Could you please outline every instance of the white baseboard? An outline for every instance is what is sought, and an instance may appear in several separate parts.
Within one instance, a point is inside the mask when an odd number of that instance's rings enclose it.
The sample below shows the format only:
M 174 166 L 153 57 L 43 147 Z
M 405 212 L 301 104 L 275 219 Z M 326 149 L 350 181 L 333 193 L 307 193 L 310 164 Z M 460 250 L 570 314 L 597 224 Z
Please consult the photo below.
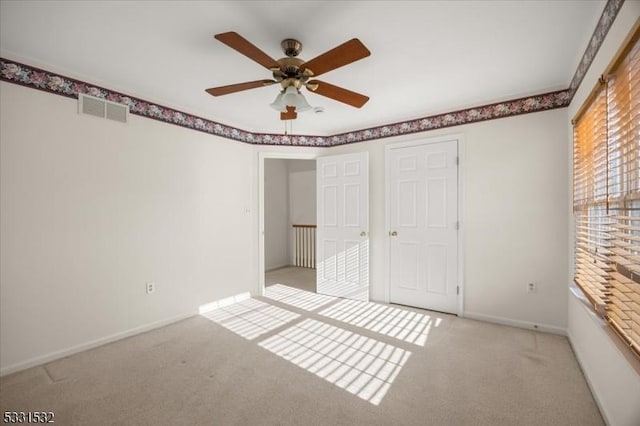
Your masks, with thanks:
M 179 315 L 163 320 L 147 324 L 84 343 L 25 360 L 5 367 L 0 368 L 0 377 L 43 364 L 80 352 L 100 346 L 138 334 L 145 332 L 177 322 L 198 314 L 196 311 Z
M 565 328 L 544 324 L 530 322 L 501 317 L 466 311 L 463 316 L 465 318 L 494 323 L 532 330 L 555 334 L 566 336 L 568 331 Z

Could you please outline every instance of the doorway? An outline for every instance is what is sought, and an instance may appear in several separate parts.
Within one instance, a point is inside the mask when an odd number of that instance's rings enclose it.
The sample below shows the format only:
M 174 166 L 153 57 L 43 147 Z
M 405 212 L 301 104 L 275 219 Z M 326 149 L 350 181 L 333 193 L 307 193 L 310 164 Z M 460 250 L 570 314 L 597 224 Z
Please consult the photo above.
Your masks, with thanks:
M 287 158 L 265 158 L 263 162 L 263 198 L 264 278 L 264 286 L 269 287 L 277 284 L 309 292 L 316 293 L 315 252 L 316 203 L 316 161 L 311 159 Z
M 317 232 L 314 236 L 303 235 L 302 267 L 315 266 L 319 272 L 315 274 L 316 292 L 324 295 L 362 300 L 369 300 L 369 252 L 368 153 L 358 153 L 318 157 L 312 154 L 278 153 L 259 153 L 258 164 L 258 215 L 259 221 L 258 244 L 258 287 L 255 294 L 265 296 L 266 271 L 271 274 L 284 269 L 282 265 L 288 263 L 294 266 L 300 254 L 296 239 L 289 235 L 288 260 L 275 261 L 271 254 L 267 257 L 267 251 L 275 240 L 282 239 L 282 235 L 271 238 L 272 231 L 268 229 L 272 214 L 285 225 L 279 225 L 279 229 L 288 228 L 291 233 L 294 228 L 291 219 L 308 222 L 317 218 Z M 301 192 L 305 192 L 307 206 L 300 206 L 298 201 L 292 201 L 291 188 L 303 182 L 299 175 L 283 178 L 287 169 L 294 172 L 307 173 L 309 178 Z M 314 170 L 310 164 L 281 163 L 272 174 L 270 162 L 274 159 L 283 160 L 312 160 Z M 288 185 L 290 189 L 273 200 L 267 200 L 273 186 L 279 190 Z M 307 210 L 308 215 L 292 217 L 299 206 Z M 309 189 L 311 175 L 315 175 L 315 191 Z M 287 196 L 289 207 L 283 208 L 283 201 Z M 308 209 L 312 204 L 315 209 L 315 217 Z M 281 221 L 288 213 L 290 221 Z M 311 193 L 315 199 L 315 203 L 308 198 Z M 310 263 L 308 250 L 312 250 Z M 314 224 L 299 224 L 309 227 Z M 271 185 L 278 180 L 282 183 Z

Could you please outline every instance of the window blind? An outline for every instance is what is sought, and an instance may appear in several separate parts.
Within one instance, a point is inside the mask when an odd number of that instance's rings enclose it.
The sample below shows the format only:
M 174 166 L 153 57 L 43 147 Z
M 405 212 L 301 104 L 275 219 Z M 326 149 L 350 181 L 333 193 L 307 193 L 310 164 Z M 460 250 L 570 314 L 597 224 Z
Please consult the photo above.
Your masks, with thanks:
M 576 228 L 575 237 L 576 281 L 598 312 L 604 312 L 608 294 L 607 274 L 609 261 L 606 256 L 608 221 L 606 212 L 607 160 L 607 107 L 605 87 L 599 87 L 591 104 L 574 127 L 574 212 Z
M 640 52 L 639 33 L 637 29 L 630 41 L 605 77 L 601 81 L 574 124 L 574 196 L 573 207 L 575 222 L 575 281 L 593 305 L 596 312 L 602 316 L 633 351 L 640 357 Z

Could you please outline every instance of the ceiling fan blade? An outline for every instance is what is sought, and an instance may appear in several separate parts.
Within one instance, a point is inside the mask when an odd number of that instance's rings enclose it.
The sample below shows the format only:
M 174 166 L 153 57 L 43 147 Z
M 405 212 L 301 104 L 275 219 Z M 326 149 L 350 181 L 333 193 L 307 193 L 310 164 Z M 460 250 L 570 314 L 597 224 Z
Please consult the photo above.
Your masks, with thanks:
M 320 55 L 313 59 L 304 63 L 301 67 L 303 71 L 307 70 L 311 72 L 314 77 L 364 58 L 371 54 L 369 50 L 358 39 L 354 38 Z
M 296 119 L 297 117 L 297 113 L 294 106 L 287 106 L 287 111 L 285 112 L 280 113 L 280 119 L 283 120 L 289 120 Z
M 280 68 L 280 65 L 276 61 L 254 45 L 235 32 L 227 32 L 213 36 L 218 40 L 235 50 L 244 55 L 268 69 Z
M 339 101 L 357 108 L 361 108 L 369 99 L 367 96 L 324 82 L 317 80 L 312 80 L 307 83 L 307 88 L 314 93 Z
M 248 82 L 217 87 L 213 88 L 206 89 L 206 92 L 213 96 L 219 96 L 237 92 L 255 88 L 267 86 L 277 82 L 273 80 L 258 80 L 256 81 Z

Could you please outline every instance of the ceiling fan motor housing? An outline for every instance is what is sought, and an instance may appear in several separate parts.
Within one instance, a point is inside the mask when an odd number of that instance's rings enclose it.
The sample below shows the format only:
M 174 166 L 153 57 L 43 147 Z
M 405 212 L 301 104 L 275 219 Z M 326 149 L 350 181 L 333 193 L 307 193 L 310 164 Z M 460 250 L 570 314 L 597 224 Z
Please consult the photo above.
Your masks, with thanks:
M 285 88 L 290 85 L 294 85 L 298 89 L 306 80 L 303 76 L 300 69 L 304 61 L 298 58 L 297 57 L 302 49 L 302 43 L 297 40 L 289 38 L 282 41 L 281 46 L 286 56 L 277 61 L 280 66 L 280 70 L 274 72 L 274 78 Z
M 281 42 L 281 46 L 285 54 L 289 57 L 294 57 L 298 56 L 302 49 L 302 43 L 297 40 L 293 39 L 286 39 Z
M 290 57 L 286 57 L 278 60 L 280 66 L 280 70 L 278 70 L 273 74 L 278 74 L 282 73 L 281 77 L 285 79 L 290 78 L 299 79 L 303 76 L 300 69 L 304 61 L 298 58 Z

